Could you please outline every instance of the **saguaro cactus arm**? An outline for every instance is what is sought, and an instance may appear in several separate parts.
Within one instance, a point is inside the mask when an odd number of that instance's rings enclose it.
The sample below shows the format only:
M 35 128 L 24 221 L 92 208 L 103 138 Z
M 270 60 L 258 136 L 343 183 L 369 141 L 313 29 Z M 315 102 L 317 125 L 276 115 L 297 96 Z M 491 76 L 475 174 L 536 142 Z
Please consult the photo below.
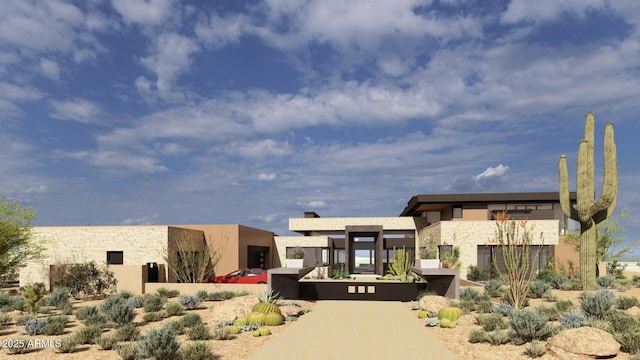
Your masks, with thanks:
M 562 209 L 565 215 L 574 220 L 579 222 L 579 216 L 576 210 L 571 203 L 570 196 L 569 181 L 567 161 L 565 155 L 562 155 L 560 159 L 559 166 L 559 198 Z
M 593 214 L 593 218 L 596 224 L 601 222 L 613 214 L 616 204 L 618 183 L 617 160 L 617 151 L 614 136 L 613 124 L 609 122 L 605 125 L 604 148 L 604 165 L 603 188 L 599 198 L 593 205 L 591 210 Z

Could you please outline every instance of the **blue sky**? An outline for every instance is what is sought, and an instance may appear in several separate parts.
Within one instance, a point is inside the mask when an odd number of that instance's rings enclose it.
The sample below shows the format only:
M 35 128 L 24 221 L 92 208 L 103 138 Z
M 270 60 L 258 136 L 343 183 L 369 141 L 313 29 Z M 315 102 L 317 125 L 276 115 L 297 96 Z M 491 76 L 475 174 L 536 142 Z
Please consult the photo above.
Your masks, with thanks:
M 606 121 L 614 122 L 619 162 L 619 208 L 631 208 L 635 219 L 640 213 L 637 109 L 640 96 L 640 2 L 630 1 L 473 1 L 206 1 L 136 0 L 44 1 L 4 0 L 0 5 L 0 156 L 0 192 L 38 209 L 36 225 L 168 224 L 175 223 L 239 223 L 287 234 L 288 219 L 311 209 L 323 216 L 397 216 L 414 194 L 447 193 L 557 191 L 558 157 L 567 154 L 570 174 L 575 177 L 577 147 L 583 133 L 584 115 L 592 110 L 596 117 L 597 190 L 601 182 L 603 128 Z M 640 224 L 626 219 L 628 241 L 640 239 Z

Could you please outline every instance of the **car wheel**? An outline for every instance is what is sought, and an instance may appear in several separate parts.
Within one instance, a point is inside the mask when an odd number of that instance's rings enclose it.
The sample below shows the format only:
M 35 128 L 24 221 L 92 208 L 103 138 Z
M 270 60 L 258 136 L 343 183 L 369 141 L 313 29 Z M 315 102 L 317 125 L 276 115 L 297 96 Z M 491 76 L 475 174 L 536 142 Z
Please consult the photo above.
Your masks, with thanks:
M 266 282 L 261 282 L 263 281 L 259 282 L 257 283 L 259 284 L 266 284 Z

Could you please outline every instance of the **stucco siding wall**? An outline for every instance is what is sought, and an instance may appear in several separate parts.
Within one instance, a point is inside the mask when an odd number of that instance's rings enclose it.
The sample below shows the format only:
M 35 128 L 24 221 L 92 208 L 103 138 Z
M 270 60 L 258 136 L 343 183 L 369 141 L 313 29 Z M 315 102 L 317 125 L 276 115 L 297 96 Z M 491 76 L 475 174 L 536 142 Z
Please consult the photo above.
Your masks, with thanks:
M 146 265 L 149 261 L 167 265 L 162 255 L 167 246 L 168 226 L 88 226 L 86 227 L 33 227 L 34 238 L 44 243 L 46 247 L 44 259 L 30 262 L 27 266 L 20 271 L 20 285 L 43 281 L 49 288 L 49 266 L 62 263 L 76 263 L 94 261 L 100 265 L 106 264 L 106 251 L 123 251 L 123 265 Z

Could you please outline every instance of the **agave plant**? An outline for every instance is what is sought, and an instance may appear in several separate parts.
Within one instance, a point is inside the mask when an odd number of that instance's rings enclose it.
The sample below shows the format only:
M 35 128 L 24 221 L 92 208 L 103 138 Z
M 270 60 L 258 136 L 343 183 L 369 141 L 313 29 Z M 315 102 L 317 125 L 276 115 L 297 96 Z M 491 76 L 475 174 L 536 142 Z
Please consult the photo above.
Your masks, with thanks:
M 283 298 L 278 292 L 274 292 L 274 290 L 270 288 L 263 293 L 263 294 L 258 297 L 259 302 L 264 303 L 272 303 L 274 304 L 283 299 Z

